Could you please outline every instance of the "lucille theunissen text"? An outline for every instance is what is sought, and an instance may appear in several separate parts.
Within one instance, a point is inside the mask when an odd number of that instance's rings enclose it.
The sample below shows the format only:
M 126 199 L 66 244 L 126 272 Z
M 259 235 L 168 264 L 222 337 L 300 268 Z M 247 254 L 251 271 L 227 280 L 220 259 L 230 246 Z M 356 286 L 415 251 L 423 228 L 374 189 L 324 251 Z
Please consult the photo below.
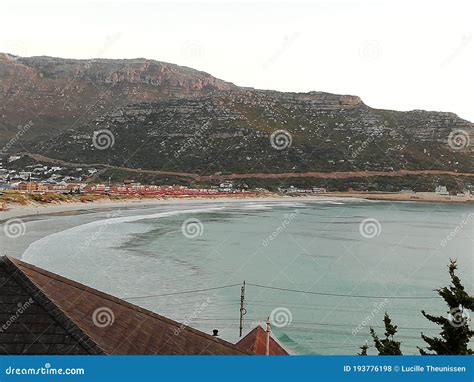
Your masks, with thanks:
M 449 372 L 466 372 L 466 367 L 462 366 L 443 366 L 423 365 L 425 366 L 418 365 L 415 365 L 411 366 L 401 366 L 401 371 L 404 372 L 440 372 L 444 373 Z
M 411 366 L 403 365 L 400 366 L 396 365 L 366 365 L 344 365 L 344 372 L 369 373 L 396 373 L 400 372 L 411 373 L 463 373 L 467 372 L 467 368 L 463 366 L 450 366 L 416 365 L 409 365 Z

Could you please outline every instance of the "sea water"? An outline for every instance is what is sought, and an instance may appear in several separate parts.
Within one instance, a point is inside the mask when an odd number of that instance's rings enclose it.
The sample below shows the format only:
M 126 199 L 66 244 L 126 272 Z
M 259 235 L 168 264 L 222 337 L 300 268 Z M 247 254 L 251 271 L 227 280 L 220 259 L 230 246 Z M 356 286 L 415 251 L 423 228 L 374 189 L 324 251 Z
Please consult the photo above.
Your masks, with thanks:
M 447 268 L 450 257 L 458 260 L 459 274 L 467 290 L 472 292 L 474 268 L 473 256 L 474 206 L 463 204 L 384 202 L 349 199 L 331 199 L 315 201 L 290 201 L 283 202 L 253 202 L 199 203 L 104 210 L 71 216 L 42 217 L 27 223 L 28 233 L 39 231 L 46 235 L 45 225 L 56 226 L 54 232 L 32 243 L 21 256 L 23 260 L 116 296 L 209 333 L 218 328 L 221 338 L 234 342 L 239 338 L 239 306 L 242 281 L 246 280 L 245 299 L 244 333 L 270 317 L 272 332 L 287 348 L 299 354 L 355 354 L 366 340 L 371 344 L 369 326 L 383 337 L 383 316 L 386 311 L 398 327 L 397 337 L 405 354 L 417 354 L 416 347 L 424 345 L 419 333 L 435 335 L 439 330 L 422 316 L 421 309 L 433 314 L 447 314 L 447 307 L 433 289 L 450 284 Z

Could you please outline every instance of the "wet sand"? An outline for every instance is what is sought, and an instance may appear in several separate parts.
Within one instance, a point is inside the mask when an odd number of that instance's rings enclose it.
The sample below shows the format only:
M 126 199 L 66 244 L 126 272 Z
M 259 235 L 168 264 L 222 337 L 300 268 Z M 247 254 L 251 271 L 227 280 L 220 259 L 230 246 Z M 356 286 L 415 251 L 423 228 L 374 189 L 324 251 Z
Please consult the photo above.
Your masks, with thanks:
M 26 205 L 14 204 L 9 204 L 6 211 L 0 211 L 0 224 L 8 219 L 18 217 L 28 217 L 46 214 L 50 215 L 55 214 L 68 214 L 70 215 L 82 213 L 93 210 L 153 206 L 175 204 L 234 202 L 278 201 L 299 200 L 304 201 L 319 200 L 331 198 L 353 198 L 370 200 L 389 201 L 427 202 L 436 203 L 474 203 L 474 196 L 439 195 L 431 192 L 407 193 L 381 193 L 359 192 L 327 192 L 327 193 L 292 196 L 286 195 L 270 194 L 259 197 L 231 197 L 205 198 L 201 197 L 175 198 L 136 198 L 124 199 L 120 201 L 114 200 L 102 199 L 92 202 L 85 203 L 81 202 L 66 202 L 50 204 L 32 203 Z

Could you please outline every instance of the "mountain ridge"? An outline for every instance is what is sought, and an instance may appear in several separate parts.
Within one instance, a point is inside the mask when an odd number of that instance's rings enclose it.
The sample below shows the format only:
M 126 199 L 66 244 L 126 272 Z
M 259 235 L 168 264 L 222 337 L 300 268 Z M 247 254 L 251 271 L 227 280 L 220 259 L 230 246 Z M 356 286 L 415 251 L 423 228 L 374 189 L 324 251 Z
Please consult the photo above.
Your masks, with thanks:
M 313 90 L 305 92 L 288 91 L 271 89 L 259 89 L 252 87 L 235 85 L 234 83 L 220 79 L 205 71 L 186 66 L 153 59 L 148 59 L 143 57 L 119 59 L 115 58 L 83 58 L 79 59 L 73 58 L 61 58 L 47 55 L 23 57 L 14 55 L 9 53 L 4 53 L 0 52 L 0 64 L 6 61 L 24 63 L 33 63 L 37 61 L 69 62 L 77 64 L 84 64 L 84 66 L 91 66 L 98 63 L 118 63 L 141 64 L 159 64 L 170 67 L 187 71 L 215 79 L 219 83 L 226 84 L 227 88 L 221 88 L 217 90 L 225 90 L 258 91 L 262 92 L 301 95 L 322 94 L 330 94 L 345 97 L 352 97 L 356 98 L 361 102 L 363 102 L 360 96 L 347 94 L 339 94 L 322 91 L 317 91 Z M 469 120 L 460 117 L 454 112 L 435 110 L 419 109 L 418 108 L 408 110 L 386 109 L 381 110 L 400 112 L 415 112 L 420 111 L 438 113 L 447 113 L 451 114 L 455 117 L 460 118 L 466 121 L 470 122 Z

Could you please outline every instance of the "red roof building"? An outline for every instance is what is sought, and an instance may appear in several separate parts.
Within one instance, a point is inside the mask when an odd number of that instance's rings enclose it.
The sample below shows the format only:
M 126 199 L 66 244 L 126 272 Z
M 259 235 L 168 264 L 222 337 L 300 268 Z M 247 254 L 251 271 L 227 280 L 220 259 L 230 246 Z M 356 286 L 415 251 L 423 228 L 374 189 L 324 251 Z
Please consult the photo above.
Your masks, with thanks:
M 267 333 L 266 329 L 259 325 L 238 341 L 236 345 L 238 348 L 244 351 L 259 355 L 267 355 L 267 336 L 269 336 L 268 347 L 268 355 L 289 355 L 288 351 L 280 344 L 278 340 L 273 337 L 271 333 Z

